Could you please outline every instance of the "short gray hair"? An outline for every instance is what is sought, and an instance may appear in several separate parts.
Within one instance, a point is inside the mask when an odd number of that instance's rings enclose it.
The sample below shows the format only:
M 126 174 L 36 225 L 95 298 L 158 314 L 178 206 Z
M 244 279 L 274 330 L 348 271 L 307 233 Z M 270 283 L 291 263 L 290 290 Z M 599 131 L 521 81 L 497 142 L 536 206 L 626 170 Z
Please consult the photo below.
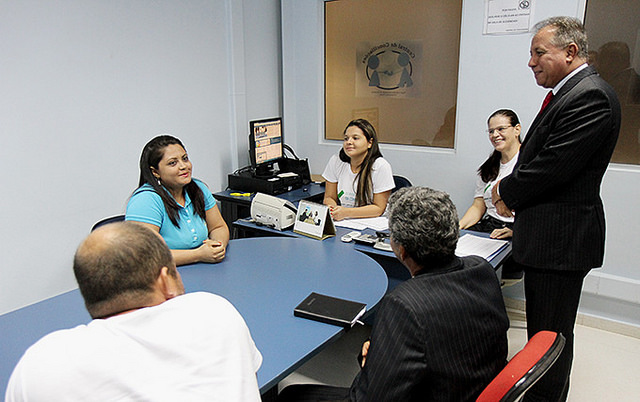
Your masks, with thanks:
M 577 44 L 578 52 L 577 56 L 586 60 L 588 59 L 588 43 L 586 31 L 581 21 L 576 18 L 563 16 L 551 17 L 537 23 L 533 28 L 534 35 L 544 28 L 549 26 L 554 28 L 554 36 L 551 43 L 558 48 L 564 48 L 573 43 Z
M 458 214 L 454 205 L 447 193 L 424 187 L 417 186 L 402 188 L 395 192 L 389 200 L 389 225 L 391 237 L 395 243 L 402 245 L 410 257 L 424 268 L 428 268 L 430 263 L 451 260 L 454 256 L 459 234 Z

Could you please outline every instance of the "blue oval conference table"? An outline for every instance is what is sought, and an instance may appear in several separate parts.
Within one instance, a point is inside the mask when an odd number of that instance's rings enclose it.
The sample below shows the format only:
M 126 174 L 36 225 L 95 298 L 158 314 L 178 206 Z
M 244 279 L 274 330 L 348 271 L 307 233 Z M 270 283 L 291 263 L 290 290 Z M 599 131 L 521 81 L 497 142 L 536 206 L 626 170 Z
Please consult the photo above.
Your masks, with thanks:
M 265 237 L 231 240 L 225 260 L 217 264 L 196 264 L 183 266 L 179 269 L 187 292 L 206 291 L 224 296 L 234 305 L 244 318 L 264 361 L 257 374 L 260 390 L 264 393 L 343 333 L 343 328 L 293 316 L 293 310 L 311 291 L 365 303 L 368 311 L 379 302 L 387 290 L 387 276 L 381 266 L 368 256 L 342 244 L 283 237 Z M 43 336 L 55 330 L 73 327 L 91 321 L 80 294 L 77 289 L 0 316 L 0 399 L 4 396 L 10 374 L 25 350 Z

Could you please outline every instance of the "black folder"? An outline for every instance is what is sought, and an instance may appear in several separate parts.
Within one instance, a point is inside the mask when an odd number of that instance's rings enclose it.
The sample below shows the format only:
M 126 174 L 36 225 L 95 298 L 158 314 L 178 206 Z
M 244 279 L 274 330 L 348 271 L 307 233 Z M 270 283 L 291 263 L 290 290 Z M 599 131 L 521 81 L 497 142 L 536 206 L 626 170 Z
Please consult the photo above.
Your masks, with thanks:
M 302 301 L 294 310 L 294 315 L 300 317 L 340 326 L 349 327 L 353 326 L 356 322 L 366 311 L 366 304 L 334 297 L 312 292 L 309 296 Z

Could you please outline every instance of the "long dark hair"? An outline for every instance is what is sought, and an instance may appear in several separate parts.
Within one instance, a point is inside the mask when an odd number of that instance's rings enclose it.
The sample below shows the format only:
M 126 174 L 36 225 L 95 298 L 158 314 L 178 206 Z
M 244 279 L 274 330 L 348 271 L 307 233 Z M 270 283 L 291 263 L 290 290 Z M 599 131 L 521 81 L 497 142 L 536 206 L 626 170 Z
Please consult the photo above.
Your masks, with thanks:
M 178 213 L 180 207 L 158 180 L 152 173 L 151 167 L 157 170 L 160 162 L 164 155 L 166 146 L 177 144 L 186 149 L 180 140 L 170 135 L 160 135 L 148 142 L 143 149 L 140 160 L 140 171 L 139 186 L 137 190 L 145 184 L 149 184 L 153 189 L 161 198 L 168 216 L 173 224 L 179 228 Z M 193 179 L 183 188 L 190 198 L 196 214 L 206 221 L 206 216 L 203 192 Z
M 501 156 L 500 152 L 494 149 L 494 150 L 487 160 L 479 167 L 478 172 L 485 183 L 487 183 L 496 179 L 499 173 Z M 499 115 L 507 117 L 510 121 L 510 125 L 514 127 L 520 123 L 519 119 L 516 113 L 509 109 L 499 109 L 490 116 L 487 121 L 487 126 L 492 118 Z
M 368 141 L 372 140 L 372 146 L 368 150 L 363 161 L 359 167 L 359 171 L 354 180 L 359 180 L 356 193 L 356 206 L 370 205 L 373 201 L 373 189 L 371 177 L 372 166 L 377 158 L 382 157 L 378 144 L 377 135 L 373 126 L 366 119 L 355 119 L 348 123 L 343 133 L 344 135 L 349 127 L 356 127 L 361 129 Z M 350 157 L 341 149 L 339 155 L 340 159 L 344 162 L 350 163 Z

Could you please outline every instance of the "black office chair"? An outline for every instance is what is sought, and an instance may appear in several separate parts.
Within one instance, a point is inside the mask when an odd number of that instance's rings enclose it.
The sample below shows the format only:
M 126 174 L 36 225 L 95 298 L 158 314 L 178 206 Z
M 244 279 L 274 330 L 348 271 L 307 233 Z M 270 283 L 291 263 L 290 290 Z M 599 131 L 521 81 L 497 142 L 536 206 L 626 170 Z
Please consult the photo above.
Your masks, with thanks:
M 393 175 L 393 176 L 395 187 L 392 191 L 392 193 L 403 187 L 408 187 L 412 186 L 411 182 L 405 177 L 397 175 Z
M 101 220 L 94 224 L 91 230 L 92 231 L 93 231 L 99 227 L 109 223 L 125 221 L 125 215 L 117 215 L 115 216 L 109 217 Z

